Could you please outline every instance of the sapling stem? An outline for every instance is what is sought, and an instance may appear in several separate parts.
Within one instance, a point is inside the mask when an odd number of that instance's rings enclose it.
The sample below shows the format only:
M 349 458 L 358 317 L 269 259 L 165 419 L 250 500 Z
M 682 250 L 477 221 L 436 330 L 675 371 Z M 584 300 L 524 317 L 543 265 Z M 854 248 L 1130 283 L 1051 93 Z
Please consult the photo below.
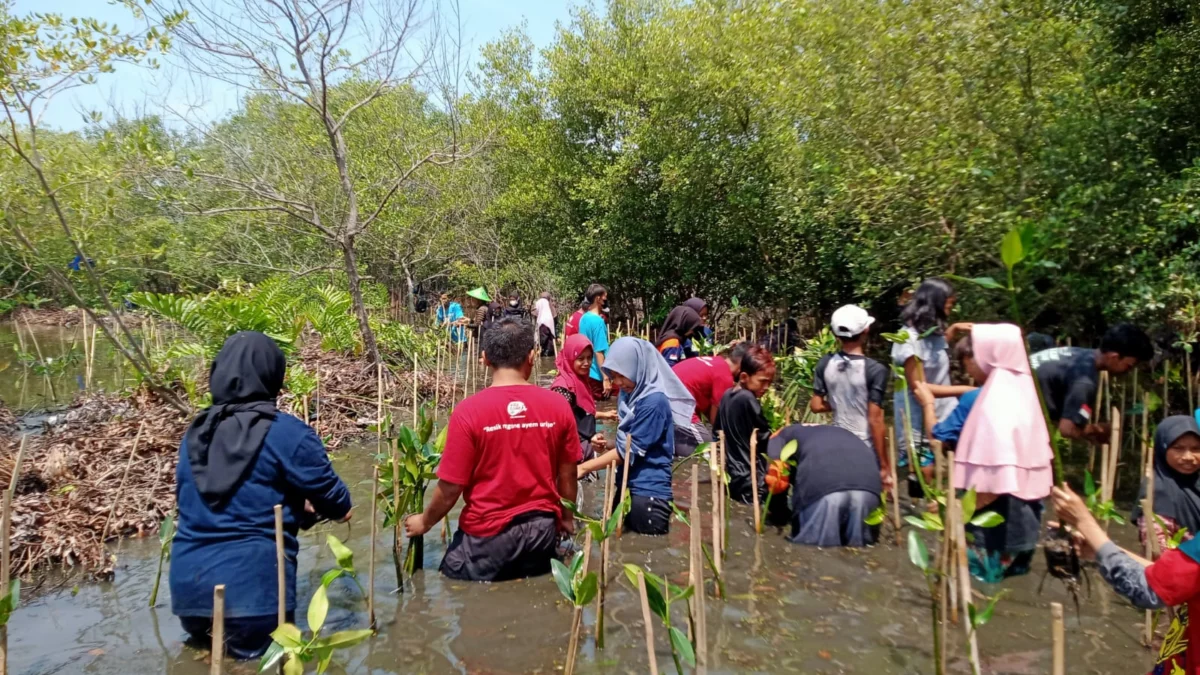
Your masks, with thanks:
M 277 575 L 277 589 L 278 601 L 277 605 L 278 625 L 281 626 L 287 623 L 286 614 L 286 607 L 287 595 L 284 538 L 283 517 L 283 506 L 276 504 L 274 508 Z

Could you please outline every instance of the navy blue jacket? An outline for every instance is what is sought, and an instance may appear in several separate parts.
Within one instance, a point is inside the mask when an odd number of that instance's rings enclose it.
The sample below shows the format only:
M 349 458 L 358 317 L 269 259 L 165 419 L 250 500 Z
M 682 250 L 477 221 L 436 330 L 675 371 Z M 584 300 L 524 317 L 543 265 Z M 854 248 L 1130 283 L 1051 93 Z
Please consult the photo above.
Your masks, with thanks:
M 349 491 L 332 467 L 323 444 L 312 429 L 298 418 L 279 412 L 249 475 L 219 511 L 210 509 L 195 486 L 187 453 L 186 438 L 181 444 L 177 472 L 178 528 L 172 545 L 169 579 L 173 613 L 178 616 L 211 617 L 214 585 L 226 584 L 225 615 L 230 618 L 277 615 L 278 599 L 273 506 L 283 504 L 287 587 L 287 610 L 295 610 L 299 519 L 303 517 L 305 499 L 311 502 L 318 514 L 334 520 L 343 518 L 351 508 Z

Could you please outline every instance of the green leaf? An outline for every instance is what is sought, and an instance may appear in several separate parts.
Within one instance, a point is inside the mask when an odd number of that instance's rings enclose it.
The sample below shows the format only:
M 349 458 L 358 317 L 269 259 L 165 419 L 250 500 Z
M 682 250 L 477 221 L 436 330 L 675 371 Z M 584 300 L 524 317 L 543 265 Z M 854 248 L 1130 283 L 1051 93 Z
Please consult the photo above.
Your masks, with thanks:
M 937 531 L 941 531 L 944 530 L 944 524 L 939 514 L 924 512 L 921 517 L 930 525 L 926 529 Z
M 314 634 L 318 632 L 323 625 L 327 615 L 329 604 L 327 593 L 327 586 L 321 584 L 316 590 L 309 604 L 307 614 L 309 628 Z
M 598 592 L 598 578 L 596 572 L 588 572 L 582 579 L 575 590 L 575 602 L 577 606 L 585 606 L 591 602 L 596 596 Z
M 910 530 L 908 538 L 908 553 L 911 562 L 923 571 L 927 571 L 929 564 L 929 557 L 927 549 L 923 541 L 916 530 Z
M 990 528 L 998 526 L 1004 522 L 1004 517 L 999 513 L 992 511 L 987 511 L 979 514 L 970 520 L 971 524 L 977 527 L 984 528 Z
M 880 336 L 887 341 L 893 343 L 902 344 L 908 342 L 909 338 L 909 334 L 906 330 L 902 330 L 895 333 L 884 333 Z M 902 368 L 900 373 L 903 373 Z
M 320 675 L 326 671 L 332 659 L 333 651 L 332 647 L 314 647 L 312 651 L 317 658 L 317 667 L 316 671 L 318 675 Z
M 1021 238 L 1020 231 L 1016 229 L 1012 229 L 1005 236 L 1001 244 L 1001 259 L 1005 266 L 1010 270 L 1022 261 L 1025 257 L 1024 247 Z
M 317 644 L 338 649 L 347 648 L 358 644 L 373 636 L 373 631 L 369 629 L 353 630 L 339 631 L 317 641 Z
M 553 577 L 562 595 L 574 604 L 575 598 L 573 587 L 571 571 L 561 562 L 556 559 L 551 560 Z
M 273 668 L 287 653 L 284 647 L 277 641 L 273 641 L 260 660 L 258 672 L 265 672 Z
M 675 517 L 678 521 L 690 527 L 691 525 L 685 513 L 673 502 L 671 502 L 671 506 Z
M 20 597 L 21 583 L 19 578 L 14 578 L 10 580 L 9 588 L 9 592 L 7 597 L 10 611 L 15 611 L 20 605 Z
M 920 529 L 927 530 L 932 529 L 929 523 L 922 518 L 912 515 L 908 515 L 903 519 L 911 525 Z
M 870 526 L 880 525 L 885 520 L 885 510 L 883 506 L 875 508 L 864 520 L 864 523 Z
M 656 576 L 642 571 L 646 584 L 648 604 L 655 615 L 663 619 L 666 615 L 667 607 L 663 590 L 664 581 Z M 626 577 L 635 590 L 639 587 L 637 575 L 640 570 L 638 566 L 631 564 L 624 564 L 624 570 Z
M 791 440 L 783 447 L 780 453 L 780 460 L 787 463 L 796 452 L 798 447 L 797 441 Z
M 332 552 L 339 567 L 348 572 L 354 572 L 354 568 L 353 559 L 354 555 L 351 549 L 344 545 L 342 541 L 330 533 L 327 537 L 327 543 Z
M 1090 471 L 1085 471 L 1084 490 L 1084 494 L 1089 497 L 1097 493 L 1097 487 L 1095 481 Z
M 303 661 L 295 654 L 290 654 L 284 663 L 283 670 L 284 675 L 303 675 L 304 671 Z
M 582 550 L 576 552 L 573 556 L 569 567 L 572 579 L 577 578 L 581 570 L 584 554 Z
M 970 618 L 972 626 L 978 628 L 988 623 L 992 617 L 998 601 L 1008 592 L 1006 588 L 990 598 L 988 603 L 982 612 L 975 613 L 973 603 L 968 607 L 972 610 Z
M 684 633 L 677 627 L 671 626 L 668 632 L 672 647 L 680 656 L 684 662 L 689 666 L 695 667 L 695 655 L 693 646 Z
M 322 575 L 321 586 L 327 587 L 335 580 L 344 574 L 346 572 L 340 568 L 334 568 L 327 571 Z
M 160 524 L 159 537 L 160 544 L 164 545 L 164 546 L 172 542 L 175 532 L 175 521 L 173 517 L 163 518 Z
M 295 625 L 291 623 L 286 623 L 277 627 L 271 634 L 272 639 L 286 649 L 298 649 L 304 646 L 304 642 L 302 634 L 299 628 Z
M 963 522 L 970 522 L 976 510 L 977 495 L 973 487 L 965 493 L 960 501 L 962 513 Z

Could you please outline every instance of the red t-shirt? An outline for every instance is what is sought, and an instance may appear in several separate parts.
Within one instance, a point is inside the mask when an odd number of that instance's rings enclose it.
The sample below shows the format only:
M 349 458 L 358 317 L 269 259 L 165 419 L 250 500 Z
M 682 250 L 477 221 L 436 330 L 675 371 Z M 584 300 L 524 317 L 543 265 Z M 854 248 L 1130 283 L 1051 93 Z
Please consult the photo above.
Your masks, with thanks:
M 706 357 L 688 358 L 674 366 L 673 371 L 693 396 L 696 402 L 693 422 L 698 422 L 701 414 L 708 415 L 714 401 L 719 402 L 726 390 L 733 386 L 732 372 L 727 361 L 722 357 Z
M 1162 556 L 1146 569 L 1146 579 L 1149 586 L 1166 604 L 1173 606 L 1186 605 L 1188 620 L 1186 629 L 1187 645 L 1185 654 L 1160 654 L 1160 658 L 1165 656 L 1176 664 L 1185 663 L 1184 670 L 1188 675 L 1200 675 L 1200 564 L 1178 549 L 1163 551 Z M 1168 665 L 1162 672 L 1172 673 L 1172 666 Z
M 574 465 L 581 460 L 581 446 L 578 441 L 574 417 L 569 405 L 561 395 L 536 386 L 513 385 L 488 388 L 464 400 L 451 413 L 444 452 L 437 473 L 440 479 L 464 486 L 464 507 L 459 517 L 459 527 L 469 535 L 481 537 L 495 536 L 517 515 L 533 511 L 560 512 L 561 506 L 556 481 L 561 463 Z
M 570 316 L 564 326 L 564 336 L 569 337 L 579 332 L 579 323 L 584 313 L 582 310 L 578 310 Z

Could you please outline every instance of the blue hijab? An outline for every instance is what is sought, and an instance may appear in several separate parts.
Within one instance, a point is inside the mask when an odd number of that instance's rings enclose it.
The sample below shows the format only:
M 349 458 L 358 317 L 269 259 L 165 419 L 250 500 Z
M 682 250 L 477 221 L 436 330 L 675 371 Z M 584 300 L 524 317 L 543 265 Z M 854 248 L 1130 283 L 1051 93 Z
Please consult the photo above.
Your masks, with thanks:
M 618 398 L 618 415 L 620 422 L 630 418 L 639 400 L 656 393 L 664 394 L 670 403 L 675 426 L 690 426 L 695 407 L 694 398 L 651 343 L 635 337 L 622 337 L 613 342 L 604 361 L 603 369 L 624 376 L 635 384 L 633 392 L 621 392 Z M 618 425 L 617 443 L 619 448 L 624 448 L 624 432 Z

